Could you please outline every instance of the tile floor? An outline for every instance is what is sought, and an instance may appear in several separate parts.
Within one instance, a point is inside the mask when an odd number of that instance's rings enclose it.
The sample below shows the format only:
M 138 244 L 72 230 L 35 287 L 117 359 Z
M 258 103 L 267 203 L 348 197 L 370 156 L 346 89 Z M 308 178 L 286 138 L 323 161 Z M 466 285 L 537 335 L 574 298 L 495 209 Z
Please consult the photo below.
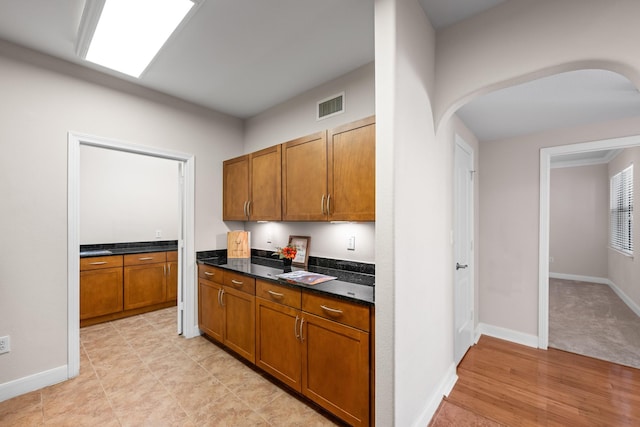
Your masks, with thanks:
M 81 329 L 81 364 L 80 375 L 74 379 L 11 399 L 0 403 L 0 425 L 21 426 L 53 425 L 58 426 L 324 426 L 335 426 L 334 422 L 274 384 L 219 347 L 201 337 L 186 340 L 175 334 L 175 308 L 162 310 Z

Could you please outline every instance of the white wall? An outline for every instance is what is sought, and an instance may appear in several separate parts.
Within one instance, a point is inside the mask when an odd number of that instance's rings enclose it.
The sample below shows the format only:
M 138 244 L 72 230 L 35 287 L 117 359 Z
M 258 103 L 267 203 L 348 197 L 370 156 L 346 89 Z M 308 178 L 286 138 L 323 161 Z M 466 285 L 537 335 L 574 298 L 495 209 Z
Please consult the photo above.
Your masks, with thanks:
M 177 240 L 179 236 L 179 211 L 178 162 L 170 160 L 83 145 L 80 148 L 80 244 L 92 244 L 152 241 L 157 240 Z M 161 237 L 156 237 L 156 231 L 160 231 Z
M 267 147 L 278 144 L 322 130 L 331 128 L 367 117 L 375 114 L 374 91 L 374 64 L 371 63 L 304 93 L 245 121 L 245 152 L 252 152 Z M 288 243 L 288 235 L 300 235 L 311 236 L 309 255 L 313 256 L 373 263 L 375 262 L 375 223 L 339 224 L 316 222 L 282 222 L 262 223 L 248 222 L 246 223 L 228 223 L 230 228 L 247 230 L 251 232 L 251 244 L 253 248 L 270 250 Z M 318 121 L 315 115 L 317 101 L 345 91 L 345 113 Z M 347 250 L 347 240 L 349 236 L 356 236 L 355 251 Z
M 607 170 L 607 164 L 574 167 L 554 168 L 550 171 L 550 219 L 549 253 L 551 258 L 549 268 L 549 272 L 608 279 L 607 253 L 608 237 L 609 188 Z
M 640 14 L 640 3 L 636 0 L 540 0 L 534 1 L 517 0 L 504 2 L 488 11 L 438 32 L 437 37 L 436 74 L 437 87 L 434 110 L 437 124 L 474 96 L 505 87 L 564 71 L 586 68 L 603 68 L 623 74 L 640 87 L 640 57 L 637 53 L 637 44 L 640 28 L 637 24 L 637 18 Z
M 244 149 L 247 153 L 278 144 L 323 130 L 335 127 L 367 117 L 375 114 L 375 93 L 374 80 L 375 72 L 374 63 L 370 63 L 355 70 L 310 90 L 245 121 Z M 328 97 L 345 91 L 345 112 L 341 114 L 320 120 L 316 120 L 317 102 Z
M 226 235 L 227 227 L 221 220 L 222 160 L 240 154 L 242 146 L 242 125 L 240 121 L 99 74 L 4 42 L 0 42 L 0 139 L 3 153 L 0 157 L 0 184 L 2 228 L 2 244 L 0 250 L 0 335 L 11 335 L 11 353 L 0 355 L 0 389 L 8 382 L 62 367 L 67 362 L 67 133 L 71 131 L 187 153 L 194 154 L 196 166 L 195 246 L 198 251 L 215 248 L 217 235 Z
M 640 250 L 640 215 L 634 211 L 634 226 L 633 231 L 634 251 L 635 257 L 626 256 L 617 251 L 610 249 L 608 251 L 608 258 L 609 278 L 636 306 L 640 306 L 640 262 L 637 255 Z M 630 149 L 626 149 L 609 163 L 608 177 L 611 177 L 632 164 L 634 165 L 634 203 L 637 208 L 640 191 L 640 147 L 635 147 Z
M 448 132 L 448 137 L 436 137 L 432 117 L 431 100 L 434 84 L 433 64 L 435 45 L 435 33 L 417 0 L 378 0 L 376 6 L 376 104 L 378 115 L 377 144 L 377 172 L 378 188 L 376 250 L 376 395 L 377 425 L 427 425 L 455 373 L 453 362 L 452 315 L 452 250 L 450 236 L 452 222 L 453 132 Z

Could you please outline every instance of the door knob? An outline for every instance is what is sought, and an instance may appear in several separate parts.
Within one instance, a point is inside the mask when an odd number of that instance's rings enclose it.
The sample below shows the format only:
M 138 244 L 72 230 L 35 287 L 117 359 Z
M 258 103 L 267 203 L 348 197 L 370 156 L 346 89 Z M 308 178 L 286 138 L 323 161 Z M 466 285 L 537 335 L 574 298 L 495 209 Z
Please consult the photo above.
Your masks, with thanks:
M 457 262 L 456 265 L 456 270 L 463 269 L 467 268 L 468 266 L 468 264 L 462 265 Z

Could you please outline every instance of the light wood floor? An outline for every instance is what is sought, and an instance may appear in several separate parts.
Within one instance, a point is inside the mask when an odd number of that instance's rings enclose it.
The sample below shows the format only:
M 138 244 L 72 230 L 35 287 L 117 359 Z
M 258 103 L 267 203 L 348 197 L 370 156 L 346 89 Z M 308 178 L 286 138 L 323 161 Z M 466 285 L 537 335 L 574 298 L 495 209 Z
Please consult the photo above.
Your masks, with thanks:
M 444 401 L 432 422 L 432 426 L 460 425 L 557 426 L 640 426 L 640 370 L 553 349 L 545 351 L 515 344 L 484 336 L 472 347 L 458 367 L 458 381 L 449 396 Z

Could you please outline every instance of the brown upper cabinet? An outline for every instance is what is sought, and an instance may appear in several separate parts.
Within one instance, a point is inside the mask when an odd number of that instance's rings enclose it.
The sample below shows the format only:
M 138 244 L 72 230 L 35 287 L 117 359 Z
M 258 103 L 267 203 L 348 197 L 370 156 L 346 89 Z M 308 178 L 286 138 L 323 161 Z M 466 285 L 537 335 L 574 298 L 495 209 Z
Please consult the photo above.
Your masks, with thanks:
M 367 118 L 332 129 L 319 132 L 223 162 L 223 220 L 252 221 L 375 221 L 375 115 Z
M 265 220 L 282 220 L 281 189 L 281 144 L 232 159 L 223 162 L 223 220 L 256 221 Z
M 283 144 L 282 167 L 282 191 L 283 221 L 375 221 L 375 116 L 367 118 L 332 129 L 287 142 Z

